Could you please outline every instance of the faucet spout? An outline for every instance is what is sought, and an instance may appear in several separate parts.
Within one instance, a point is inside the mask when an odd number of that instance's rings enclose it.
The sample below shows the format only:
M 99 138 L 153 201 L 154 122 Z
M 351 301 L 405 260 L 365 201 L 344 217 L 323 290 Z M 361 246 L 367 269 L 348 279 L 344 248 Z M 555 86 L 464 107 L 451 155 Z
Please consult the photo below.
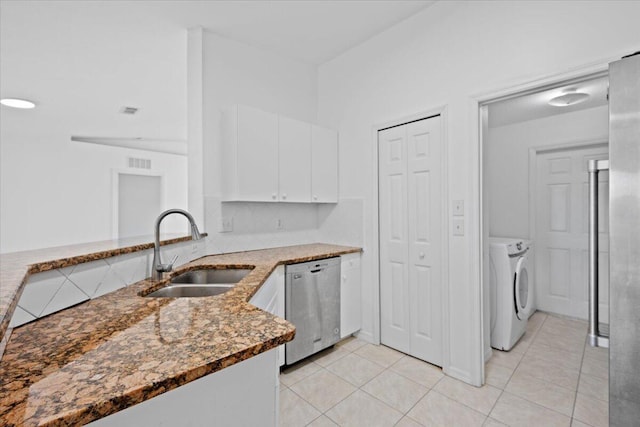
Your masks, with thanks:
M 164 218 L 171 214 L 180 214 L 186 217 L 190 223 L 192 239 L 195 240 L 200 240 L 202 237 L 193 217 L 187 211 L 180 209 L 170 209 L 161 213 L 157 218 L 155 222 L 155 229 L 154 252 L 152 272 L 152 280 L 157 281 L 161 280 L 164 272 L 170 272 L 177 257 L 175 257 L 169 264 L 163 264 L 161 260 L 160 251 L 160 225 Z

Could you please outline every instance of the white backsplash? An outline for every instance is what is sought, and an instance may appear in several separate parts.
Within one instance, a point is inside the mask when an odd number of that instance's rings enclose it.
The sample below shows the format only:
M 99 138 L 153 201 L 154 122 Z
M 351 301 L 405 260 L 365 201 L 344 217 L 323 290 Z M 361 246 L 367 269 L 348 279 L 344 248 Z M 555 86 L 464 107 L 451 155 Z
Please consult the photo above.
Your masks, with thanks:
M 205 229 L 208 233 L 207 242 L 207 253 L 212 254 L 321 242 L 357 246 L 362 246 L 363 238 L 363 200 L 359 198 L 355 199 L 342 199 L 336 204 L 270 203 L 240 202 L 228 202 L 222 203 L 220 197 L 205 197 Z M 233 223 L 233 232 L 221 232 L 223 218 Z
M 10 324 L 11 329 L 28 322 L 74 305 L 119 289 L 150 276 L 153 258 L 153 249 L 146 250 L 117 256 L 34 274 L 29 277 Z M 202 256 L 206 255 L 206 240 L 181 242 L 161 247 L 161 254 L 163 262 L 169 262 L 175 255 L 179 255 L 174 266 L 177 267 Z

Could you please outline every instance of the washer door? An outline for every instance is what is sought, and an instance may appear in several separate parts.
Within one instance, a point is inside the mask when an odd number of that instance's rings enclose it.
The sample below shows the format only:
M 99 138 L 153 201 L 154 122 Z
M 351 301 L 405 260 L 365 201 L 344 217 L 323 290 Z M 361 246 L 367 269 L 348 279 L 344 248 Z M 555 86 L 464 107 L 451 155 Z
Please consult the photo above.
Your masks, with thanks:
M 527 320 L 531 310 L 532 302 L 532 295 L 529 294 L 530 290 L 529 285 L 528 264 L 526 255 L 518 259 L 514 279 L 514 293 L 515 311 L 519 320 Z

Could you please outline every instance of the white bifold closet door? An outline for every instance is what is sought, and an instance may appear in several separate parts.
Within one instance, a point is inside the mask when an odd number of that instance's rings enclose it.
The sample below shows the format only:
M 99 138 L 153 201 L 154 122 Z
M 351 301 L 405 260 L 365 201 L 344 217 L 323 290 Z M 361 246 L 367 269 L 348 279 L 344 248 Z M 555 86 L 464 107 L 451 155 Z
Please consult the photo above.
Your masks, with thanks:
M 382 130 L 378 132 L 379 168 L 379 222 L 381 343 L 436 365 L 442 365 L 442 218 L 442 157 L 441 118 L 437 116 Z

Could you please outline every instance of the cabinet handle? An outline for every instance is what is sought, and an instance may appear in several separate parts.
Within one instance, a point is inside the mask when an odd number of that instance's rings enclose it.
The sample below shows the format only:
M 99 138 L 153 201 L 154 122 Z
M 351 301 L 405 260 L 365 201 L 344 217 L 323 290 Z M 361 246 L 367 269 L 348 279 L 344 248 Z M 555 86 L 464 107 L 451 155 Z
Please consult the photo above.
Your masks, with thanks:
M 283 194 L 282 199 L 285 200 L 286 200 L 287 196 L 286 194 L 287 193 Z
M 422 259 L 426 258 L 425 257 L 425 253 L 424 252 L 420 252 L 419 254 L 419 258 Z
M 318 198 L 317 194 L 316 196 L 315 194 L 313 197 L 313 200 L 317 200 Z
M 276 200 L 277 196 L 274 192 L 272 195 L 272 199 L 275 200 Z

